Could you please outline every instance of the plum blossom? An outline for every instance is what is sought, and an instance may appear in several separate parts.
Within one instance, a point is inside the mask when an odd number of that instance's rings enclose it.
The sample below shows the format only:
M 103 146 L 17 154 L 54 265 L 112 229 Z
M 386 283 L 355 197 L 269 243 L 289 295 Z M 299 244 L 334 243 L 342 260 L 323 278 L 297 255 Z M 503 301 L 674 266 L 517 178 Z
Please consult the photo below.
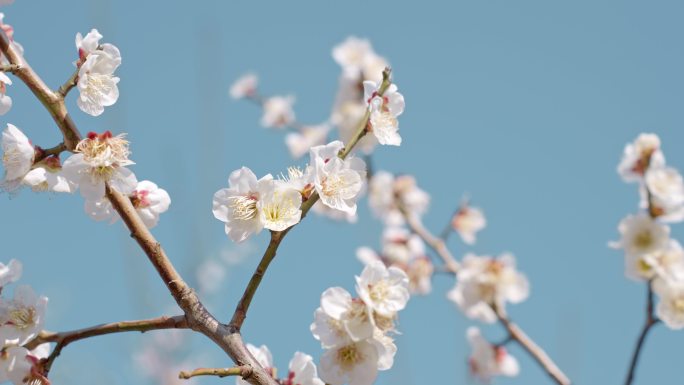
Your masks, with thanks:
M 145 180 L 138 183 L 136 189 L 131 193 L 130 198 L 133 205 L 146 226 L 149 228 L 155 227 L 158 222 L 160 214 L 167 211 L 171 202 L 170 196 L 165 190 L 160 188 L 155 183 Z
M 330 207 L 326 205 L 320 200 L 313 205 L 312 210 L 316 214 L 330 219 L 336 221 L 340 221 L 350 223 L 352 224 L 358 222 L 358 216 L 356 212 L 352 213 L 337 210 Z
M 398 268 L 394 267 L 387 268 L 381 261 L 368 263 L 360 275 L 356 277 L 356 290 L 360 297 L 372 310 L 385 317 L 393 317 L 396 313 L 405 307 L 410 297 L 408 286 L 409 281 L 408 277 L 404 271 Z
M 471 374 L 478 379 L 486 383 L 496 376 L 504 376 L 513 377 L 518 375 L 519 371 L 519 365 L 516 359 L 508 353 L 503 346 L 495 346 L 488 342 L 481 334 L 480 330 L 476 327 L 471 327 L 466 330 L 466 335 L 472 349 L 472 353 L 468 361 Z
M 84 63 L 80 66 L 77 87 L 80 93 L 77 103 L 78 107 L 84 112 L 93 116 L 98 116 L 103 113 L 105 107 L 115 104 L 119 96 L 118 83 L 120 79 L 114 75 L 114 71 L 121 65 L 121 56 L 118 48 L 110 44 L 106 44 L 99 49 L 88 54 Z
M 285 140 L 287 146 L 293 158 L 298 159 L 308 153 L 311 147 L 317 146 L 325 144 L 328 134 L 330 130 L 330 126 L 326 124 L 324 124 L 317 126 L 310 126 L 304 127 L 298 132 L 291 132 L 286 135 Z
M 636 215 L 629 215 L 622 220 L 618 227 L 621 237 L 620 241 L 610 243 L 610 247 L 623 249 L 627 255 L 642 255 L 657 251 L 667 246 L 669 238 L 670 230 L 668 226 L 657 223 L 645 213 L 641 213 Z
M 112 188 L 125 195 L 131 194 L 137 186 L 137 180 L 135 176 L 126 166 L 134 164 L 129 158 L 129 143 L 125 138 L 125 134 L 114 136 L 110 131 L 106 131 L 102 134 L 97 134 L 91 131 L 86 138 L 79 142 L 75 150 L 75 154 L 71 155 L 64 163 L 62 168 L 64 177 L 73 184 L 79 186 L 82 196 L 88 201 L 100 201 L 105 195 L 105 182 L 109 183 Z
M 258 347 L 248 343 L 246 346 L 249 351 L 256 360 L 262 367 L 265 370 L 269 373 L 274 377 L 276 373 L 272 355 L 270 351 L 266 345 Z M 240 376 L 236 376 L 236 385 L 249 385 L 249 383 L 241 378 Z
M 295 114 L 292 107 L 295 101 L 294 96 L 274 96 L 267 99 L 263 102 L 263 114 L 261 120 L 261 125 L 268 128 L 284 128 L 294 122 L 295 118 Z
M 476 234 L 486 226 L 486 219 L 481 209 L 465 204 L 461 206 L 452 219 L 451 223 L 452 227 L 460 236 L 464 243 L 472 246 L 476 241 Z
M 497 258 L 468 254 L 464 257 L 461 269 L 458 273 L 456 286 L 448 294 L 448 298 L 457 304 L 467 317 L 479 320 L 486 323 L 494 323 L 497 318 L 492 307 L 504 308 L 506 302 L 517 303 L 524 301 L 529 296 L 529 284 L 525 276 L 516 270 L 514 257 L 510 254 L 504 254 Z
M 249 73 L 242 76 L 235 81 L 231 87 L 229 91 L 230 96 L 234 99 L 239 99 L 251 97 L 255 95 L 257 90 L 258 82 L 258 78 L 254 73 Z
M 30 286 L 24 285 L 20 285 L 14 291 L 14 299 L 0 303 L 0 340 L 4 347 L 11 344 L 18 345 L 22 345 L 34 337 L 42 330 L 48 299 L 43 296 L 38 297 Z
M 3 72 L 0 72 L 0 115 L 4 115 L 11 109 L 12 105 L 12 101 L 11 97 L 7 95 L 7 85 L 11 85 L 12 83 L 11 79 Z
M 331 385 L 340 385 L 344 384 L 355 385 L 371 385 L 377 377 L 379 356 L 377 348 L 369 340 L 363 340 L 327 350 L 320 359 L 320 375 L 322 380 Z
M 641 200 L 640 207 L 648 210 L 650 215 L 654 216 L 661 222 L 669 223 L 680 222 L 684 219 L 684 182 L 682 177 L 676 169 L 669 167 L 661 167 L 657 168 L 651 167 L 645 172 L 645 183 L 640 189 Z
M 317 369 L 312 357 L 301 352 L 296 352 L 289 364 L 289 368 L 288 377 L 282 381 L 282 385 L 324 385 L 324 383 L 318 376 Z
M 20 186 L 23 179 L 30 170 L 33 164 L 35 155 L 35 151 L 34 147 L 24 133 L 15 126 L 11 124 L 7 124 L 7 128 L 2 132 L 2 145 L 3 155 L 2 160 L 5 171 L 5 175 L 1 185 L 4 190 L 12 192 Z
M 399 126 L 397 117 L 403 113 L 405 104 L 403 95 L 398 92 L 396 84 L 391 84 L 381 96 L 379 93 L 380 84 L 372 81 L 364 81 L 364 100 L 368 101 L 370 112 L 370 124 L 372 132 L 380 144 L 400 146 L 402 139 L 398 132 Z
M 63 175 L 60 160 L 58 156 L 51 155 L 34 164 L 32 169 L 25 176 L 22 181 L 23 184 L 31 187 L 33 191 L 37 192 L 44 191 L 48 191 L 66 193 L 73 193 L 77 186 L 71 182 Z
M 684 328 L 684 281 L 669 281 L 658 279 L 654 281 L 653 288 L 654 292 L 659 296 L 659 301 L 656 310 L 656 314 L 669 328 L 677 330 Z
M 216 192 L 213 199 L 213 214 L 219 220 L 225 223 L 226 234 L 235 242 L 242 242 L 253 234 L 258 233 L 263 229 L 264 225 L 259 208 L 262 195 L 270 186 L 273 182 L 273 177 L 269 174 L 258 180 L 253 172 L 248 167 L 243 167 L 230 173 L 229 186 Z
M 335 346 L 352 341 L 358 341 L 367 339 L 373 336 L 374 325 L 371 319 L 371 315 L 370 310 L 364 301 L 359 299 L 353 299 L 350 293 L 340 287 L 335 287 L 325 290 L 321 296 L 321 308 L 325 314 L 331 318 L 327 322 L 337 324 L 344 330 L 344 334 L 331 346 Z
M 10 283 L 14 283 L 20 279 L 23 269 L 23 267 L 20 261 L 12 259 L 7 265 L 0 263 L 0 290 Z
M 382 78 L 382 70 L 389 65 L 386 60 L 374 52 L 370 42 L 366 39 L 362 39 L 352 36 L 350 36 L 343 42 L 333 48 L 332 53 L 333 58 L 342 68 L 344 78 L 357 82 L 367 80 L 380 81 Z
M 656 168 L 665 166 L 665 158 L 660 149 L 660 140 L 658 136 L 654 134 L 641 133 L 634 142 L 626 145 L 621 161 L 618 166 L 618 172 L 625 182 L 635 182 L 642 181 L 645 173 L 650 166 Z
M 338 140 L 325 145 L 312 147 L 310 151 L 311 164 L 313 169 L 314 186 L 320 197 L 321 202 L 328 207 L 354 215 L 357 207 L 356 201 L 363 189 L 365 178 L 365 164 L 360 158 L 350 157 L 344 160 L 338 157 L 338 153 L 343 149 L 344 145 Z
M 264 189 L 260 193 L 257 210 L 259 211 L 264 228 L 274 231 L 282 231 L 300 222 L 302 213 L 301 209 L 302 197 L 302 193 L 296 189 L 289 187 L 287 182 L 280 180 L 275 180 L 270 183 L 266 184 Z
M 413 176 L 407 175 L 401 175 L 396 177 L 390 173 L 385 171 L 378 171 L 372 177 L 369 184 L 369 205 L 374 214 L 388 225 L 400 225 L 404 223 L 404 217 L 399 208 L 401 205 L 408 215 L 416 216 L 420 216 L 426 212 L 430 201 L 430 197 L 426 192 L 419 188 Z
M 21 346 L 12 346 L 6 349 L 0 356 L 0 382 L 10 381 L 15 385 L 22 385 L 26 384 L 35 385 L 48 385 L 51 383 L 44 374 L 39 361 L 49 356 L 50 350 L 49 342 L 37 346 L 32 352 Z
M 668 280 L 680 280 L 684 279 L 684 250 L 677 240 L 669 239 L 667 246 L 647 254 L 627 254 L 625 257 L 625 273 L 627 277 L 638 281 L 649 280 L 658 277 Z

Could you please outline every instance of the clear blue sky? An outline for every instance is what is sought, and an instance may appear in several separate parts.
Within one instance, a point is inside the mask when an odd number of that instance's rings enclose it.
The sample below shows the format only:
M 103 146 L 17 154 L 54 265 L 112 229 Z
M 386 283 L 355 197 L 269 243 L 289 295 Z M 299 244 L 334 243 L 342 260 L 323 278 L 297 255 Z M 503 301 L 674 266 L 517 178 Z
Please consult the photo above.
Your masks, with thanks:
M 128 132 L 139 179 L 151 179 L 169 191 L 173 203 L 154 232 L 192 285 L 196 264 L 236 250 L 211 214 L 211 197 L 233 170 L 245 164 L 260 174 L 281 172 L 291 163 L 281 135 L 260 127 L 257 107 L 228 99 L 227 88 L 241 74 L 251 69 L 261 76 L 264 93 L 296 93 L 298 119 L 317 124 L 330 112 L 339 73 L 329 51 L 350 34 L 370 38 L 376 50 L 390 60 L 408 105 L 401 121 L 402 147 L 378 149 L 374 166 L 394 172 L 412 173 L 433 198 L 426 225 L 439 230 L 465 191 L 484 209 L 490 223 L 474 248 L 467 248 L 454 238 L 450 244 L 456 254 L 513 252 L 532 283 L 532 294 L 525 303 L 509 308 L 510 314 L 578 384 L 621 384 L 631 351 L 644 317 L 644 287 L 624 278 L 622 254 L 607 248 L 607 242 L 617 238 L 617 222 L 638 207 L 635 187 L 622 184 L 615 171 L 624 144 L 644 130 L 660 134 L 668 163 L 684 169 L 684 80 L 683 3 L 675 1 L 472 1 L 415 3 L 344 1 L 261 2 L 41 1 L 19 0 L 3 10 L 32 66 L 55 88 L 73 72 L 74 34 L 95 27 L 122 51 L 120 101 L 96 119 L 79 112 L 72 94 L 68 103 L 80 130 Z M 47 326 L 53 331 L 76 328 L 98 323 L 175 313 L 173 304 L 156 274 L 120 224 L 95 223 L 83 213 L 81 196 L 36 195 L 24 190 L 18 197 L 0 199 L 1 259 L 19 258 L 25 263 L 25 281 L 50 298 Z M 269 345 L 282 372 L 296 349 L 320 357 L 321 351 L 308 329 L 321 292 L 332 285 L 353 289 L 353 276 L 362 270 L 353 253 L 359 245 L 378 246 L 381 228 L 362 203 L 360 223 L 351 227 L 313 216 L 289 235 L 258 293 L 244 331 L 247 341 Z M 467 382 L 465 329 L 471 325 L 444 296 L 453 283 L 449 277 L 438 277 L 431 297 L 413 299 L 401 316 L 396 367 L 380 376 L 378 384 L 461 384 Z M 151 336 L 130 334 L 90 340 L 67 347 L 54 366 L 54 383 L 148 384 L 129 358 Z M 684 335 L 659 326 L 650 335 L 636 379 L 638 384 L 680 384 Z M 59 142 L 59 133 L 47 114 L 18 80 L 9 90 L 16 106 L 0 120 L 18 125 L 36 143 L 48 147 Z M 212 311 L 226 320 L 267 242 L 264 234 L 239 253 L 248 254 L 241 265 L 229 266 L 228 279 L 217 294 L 206 297 Z M 226 356 L 201 336 L 188 338 L 188 347 L 201 366 L 227 366 Z M 518 347 L 512 350 L 521 362 L 521 375 L 514 380 L 500 379 L 496 383 L 534 385 L 551 383 Z M 503 334 L 496 325 L 483 331 L 494 340 Z M 672 233 L 681 240 L 684 226 L 675 226 Z M 203 378 L 202 385 L 220 382 Z

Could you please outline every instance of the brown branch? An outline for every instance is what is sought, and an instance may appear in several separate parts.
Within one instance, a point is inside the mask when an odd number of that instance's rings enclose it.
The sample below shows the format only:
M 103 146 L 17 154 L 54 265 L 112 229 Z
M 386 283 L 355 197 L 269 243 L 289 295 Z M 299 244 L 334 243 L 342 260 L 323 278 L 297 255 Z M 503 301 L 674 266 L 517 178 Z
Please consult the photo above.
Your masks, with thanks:
M 78 82 L 79 73 L 79 69 L 77 68 L 73 74 L 70 77 L 63 85 L 59 87 L 58 92 L 61 96 L 63 98 L 65 98 L 70 90 L 76 86 Z
M 429 247 L 433 249 L 442 260 L 447 270 L 454 274 L 458 272 L 460 265 L 447 247 L 445 241 L 441 238 L 435 236 L 428 230 L 424 226 L 418 217 L 412 214 L 407 212 L 406 208 L 402 205 L 399 198 L 397 198 L 397 202 L 399 209 L 402 213 L 411 231 L 418 235 Z
M 4 32 L 0 30 L 0 49 L 8 60 L 10 64 L 17 67 L 13 74 L 23 81 L 49 112 L 62 133 L 65 145 L 68 150 L 73 151 L 82 137 L 68 113 L 62 95 L 51 90 L 40 77 L 36 74 Z
M 62 349 L 71 343 L 80 340 L 109 334 L 127 332 L 144 332 L 153 330 L 172 329 L 184 329 L 189 327 L 184 316 L 167 317 L 165 316 L 152 319 L 132 321 L 125 321 L 98 325 L 86 328 L 71 331 L 61 332 L 48 332 L 44 331 L 24 346 L 31 351 L 40 344 L 53 342 L 56 343 L 55 348 L 42 365 L 47 376 L 53 362 L 61 353 Z
M 248 310 L 252 300 L 270 264 L 276 256 L 277 250 L 284 238 L 294 226 L 293 226 L 281 232 L 271 232 L 271 239 L 267 248 L 249 282 L 240 300 L 237 305 L 230 323 L 230 327 L 235 330 L 239 331 L 247 315 Z M 366 113 L 357 126 L 357 131 L 348 144 L 342 149 L 338 155 L 341 159 L 345 159 L 351 152 L 358 142 L 368 131 L 370 113 L 368 109 Z M 314 192 L 301 206 L 302 213 L 300 223 L 319 198 L 318 193 Z M 379 95 L 383 95 L 391 83 L 391 70 L 387 67 L 383 73 L 383 81 L 378 91 Z
M 238 366 L 230 368 L 202 368 L 196 369 L 190 372 L 183 371 L 179 373 L 179 379 L 189 379 L 198 376 L 216 376 L 221 378 L 229 376 L 240 376 L 245 380 L 249 378 L 252 374 L 252 367 L 246 365 L 244 366 Z
M 20 67 L 18 65 L 14 64 L 8 64 L 4 65 L 0 65 L 0 70 L 1 72 L 5 72 L 14 73 L 19 70 Z
M 514 323 L 510 321 L 502 310 L 495 308 L 494 309 L 500 322 L 507 330 L 511 339 L 515 341 L 527 351 L 556 383 L 560 385 L 567 385 L 572 384 L 570 380 L 560 369 L 546 353 L 541 347 L 540 347 L 529 337 Z
M 660 320 L 654 315 L 654 296 L 652 288 L 651 281 L 647 282 L 647 296 L 646 319 L 639 336 L 634 350 L 632 356 L 625 382 L 625 385 L 631 385 L 633 381 L 641 351 L 647 336 L 652 327 L 656 325 Z

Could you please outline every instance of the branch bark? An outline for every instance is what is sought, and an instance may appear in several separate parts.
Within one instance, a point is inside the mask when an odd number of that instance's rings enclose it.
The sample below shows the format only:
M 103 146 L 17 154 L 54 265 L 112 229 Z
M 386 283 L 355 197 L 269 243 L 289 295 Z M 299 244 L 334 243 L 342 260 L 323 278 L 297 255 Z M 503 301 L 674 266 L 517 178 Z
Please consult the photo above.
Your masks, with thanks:
M 196 369 L 190 372 L 183 371 L 179 373 L 179 379 L 188 379 L 199 376 L 216 376 L 220 378 L 231 376 L 240 376 L 245 380 L 249 378 L 252 374 L 252 368 L 248 366 L 236 366 L 238 367 L 226 368 L 202 368 Z
M 654 315 L 654 295 L 650 280 L 647 284 L 647 296 L 646 319 L 638 338 L 635 348 L 633 352 L 628 371 L 625 382 L 625 385 L 631 385 L 633 381 L 640 356 L 643 347 L 647 336 L 652 327 L 656 325 L 660 320 Z

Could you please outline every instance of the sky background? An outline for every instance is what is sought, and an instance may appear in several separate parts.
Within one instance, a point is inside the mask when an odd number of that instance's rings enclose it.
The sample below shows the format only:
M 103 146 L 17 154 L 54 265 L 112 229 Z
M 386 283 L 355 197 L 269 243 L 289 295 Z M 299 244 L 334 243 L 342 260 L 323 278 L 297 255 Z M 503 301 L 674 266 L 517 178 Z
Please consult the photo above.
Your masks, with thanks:
M 259 127 L 260 109 L 246 102 L 229 100 L 228 87 L 247 70 L 258 73 L 265 94 L 295 94 L 298 121 L 317 124 L 329 116 L 340 71 L 329 52 L 349 35 L 370 38 L 377 52 L 389 59 L 407 106 L 401 118 L 402 147 L 379 147 L 374 156 L 374 168 L 413 175 L 433 199 L 424 223 L 436 232 L 442 229 L 464 192 L 485 211 L 489 223 L 474 247 L 466 247 L 454 236 L 449 244 L 455 254 L 512 252 L 531 283 L 531 296 L 524 303 L 508 307 L 510 316 L 549 353 L 576 384 L 618 384 L 623 382 L 631 352 L 645 315 L 645 285 L 624 278 L 622 253 L 606 247 L 616 237 L 619 219 L 638 208 L 637 186 L 622 184 L 615 170 L 625 144 L 644 131 L 659 134 L 669 165 L 684 168 L 684 80 L 683 5 L 677 1 L 474 1 L 405 3 L 378 1 L 227 2 L 77 1 L 20 0 L 3 10 L 34 69 L 55 89 L 71 75 L 76 54 L 74 35 L 95 28 L 122 51 L 120 101 L 96 119 L 77 110 L 74 91 L 67 102 L 80 131 L 128 132 L 138 179 L 151 179 L 169 192 L 173 203 L 153 232 L 187 280 L 198 288 L 197 266 L 220 266 L 227 272 L 217 291 L 201 295 L 215 315 L 227 321 L 268 240 L 265 232 L 240 248 L 231 242 L 211 212 L 212 193 L 226 185 L 229 172 L 244 165 L 259 174 L 283 172 L 292 162 L 280 133 Z M 162 283 L 121 224 L 94 223 L 83 211 L 81 197 L 22 192 L 14 197 L 0 196 L 1 260 L 20 259 L 26 268 L 22 281 L 50 298 L 47 329 L 66 330 L 101 323 L 179 313 Z M 256 296 L 243 333 L 248 342 L 268 345 L 282 374 L 296 349 L 320 358 L 322 351 L 308 330 L 322 291 L 334 285 L 353 290 L 354 276 L 363 268 L 354 255 L 358 246 L 379 247 L 382 225 L 372 217 L 364 200 L 357 225 L 338 223 L 313 215 L 288 235 Z M 467 384 L 465 329 L 478 323 L 465 318 L 444 296 L 454 283 L 451 277 L 437 276 L 430 297 L 414 297 L 401 315 L 395 367 L 379 376 L 377 384 Z M 64 350 L 51 373 L 55 384 L 154 384 L 134 363 L 134 354 L 170 341 L 172 334 L 162 331 L 145 334 L 119 334 L 75 343 Z M 658 325 L 648 338 L 635 384 L 678 384 L 683 375 L 684 334 Z M 8 89 L 15 106 L 0 122 L 17 124 L 35 143 L 47 148 L 60 141 L 59 132 L 44 109 L 18 80 Z M 203 337 L 182 332 L 182 352 L 172 357 L 183 369 L 231 365 L 223 353 Z M 550 380 L 520 348 L 510 347 L 522 366 L 519 378 L 494 380 L 496 384 L 550 384 Z M 496 341 L 504 334 L 498 325 L 482 328 L 486 336 Z M 675 224 L 672 234 L 682 240 L 684 226 Z M 200 385 L 234 381 L 202 378 Z

